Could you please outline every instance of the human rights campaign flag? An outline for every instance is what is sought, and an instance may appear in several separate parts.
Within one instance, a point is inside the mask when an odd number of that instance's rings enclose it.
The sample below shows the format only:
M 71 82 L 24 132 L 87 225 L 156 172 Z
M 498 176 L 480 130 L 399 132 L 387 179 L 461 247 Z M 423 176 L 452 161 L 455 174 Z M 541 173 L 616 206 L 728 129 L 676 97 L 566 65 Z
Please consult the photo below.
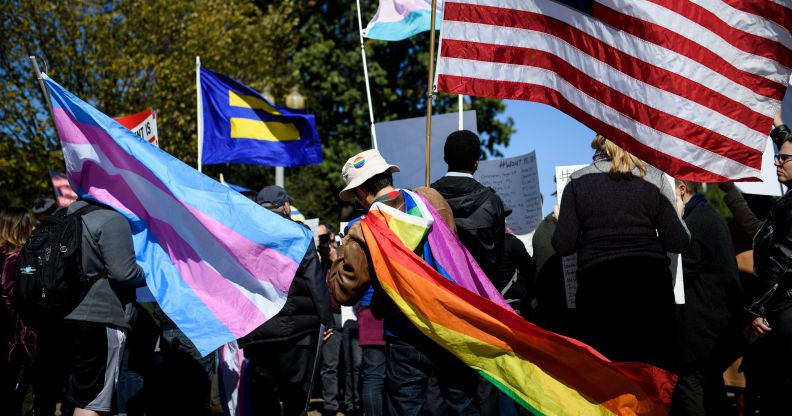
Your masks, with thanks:
M 313 115 L 298 113 L 272 104 L 257 92 L 233 79 L 200 67 L 200 97 L 199 119 L 203 128 L 202 161 L 204 165 L 224 163 L 238 163 L 290 167 L 322 163 L 321 145 Z

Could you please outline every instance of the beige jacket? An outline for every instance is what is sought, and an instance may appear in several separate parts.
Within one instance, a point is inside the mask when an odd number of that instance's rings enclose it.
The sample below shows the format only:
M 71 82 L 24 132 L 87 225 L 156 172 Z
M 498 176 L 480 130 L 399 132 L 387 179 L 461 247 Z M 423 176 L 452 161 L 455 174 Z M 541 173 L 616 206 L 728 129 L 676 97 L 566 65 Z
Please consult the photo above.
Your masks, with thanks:
M 328 285 L 331 296 L 341 305 L 355 305 L 368 289 L 370 282 L 375 289 L 371 304 L 371 310 L 375 317 L 380 318 L 393 315 L 399 311 L 395 305 L 381 288 L 376 278 L 360 224 L 358 221 L 351 227 L 340 248 L 338 257 L 332 265 L 328 277 Z M 436 190 L 426 187 L 420 187 L 413 191 L 425 198 L 437 211 L 444 222 L 456 233 L 452 210 L 445 200 Z M 404 198 L 401 193 L 396 198 L 382 202 L 403 211 L 404 207 Z

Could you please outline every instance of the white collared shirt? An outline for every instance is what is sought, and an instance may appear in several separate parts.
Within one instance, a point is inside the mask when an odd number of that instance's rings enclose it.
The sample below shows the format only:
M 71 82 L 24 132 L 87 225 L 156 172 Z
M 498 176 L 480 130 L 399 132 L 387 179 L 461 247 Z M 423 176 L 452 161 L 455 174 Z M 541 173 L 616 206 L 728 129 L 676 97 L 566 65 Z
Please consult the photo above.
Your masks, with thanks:
M 468 173 L 460 172 L 453 172 L 449 171 L 443 176 L 450 177 L 465 177 L 473 179 L 475 179 L 473 175 Z

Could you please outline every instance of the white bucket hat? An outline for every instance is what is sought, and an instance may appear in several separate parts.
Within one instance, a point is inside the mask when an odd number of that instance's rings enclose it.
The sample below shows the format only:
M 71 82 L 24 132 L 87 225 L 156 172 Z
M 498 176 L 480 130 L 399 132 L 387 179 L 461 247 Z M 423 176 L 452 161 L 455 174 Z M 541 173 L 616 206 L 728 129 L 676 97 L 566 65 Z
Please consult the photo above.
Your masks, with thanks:
M 352 201 L 354 198 L 354 189 L 360 186 L 369 179 L 385 171 L 396 172 L 400 171 L 399 166 L 388 164 L 377 150 L 371 149 L 360 153 L 348 159 L 342 169 L 342 174 L 346 187 L 339 193 L 339 197 L 345 201 Z

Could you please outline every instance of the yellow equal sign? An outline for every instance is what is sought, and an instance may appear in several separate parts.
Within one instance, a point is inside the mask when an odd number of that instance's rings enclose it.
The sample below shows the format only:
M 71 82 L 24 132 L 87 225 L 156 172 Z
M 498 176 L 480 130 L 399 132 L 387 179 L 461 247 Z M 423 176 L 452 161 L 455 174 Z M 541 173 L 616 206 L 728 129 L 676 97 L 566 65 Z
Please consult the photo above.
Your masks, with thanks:
M 300 139 L 299 131 L 293 124 L 277 122 L 267 122 L 255 119 L 241 118 L 230 118 L 231 131 L 230 134 L 231 138 L 260 140 L 271 141 L 294 141 Z M 281 113 L 277 109 L 258 97 L 238 94 L 229 90 L 229 105 L 231 106 L 263 110 L 271 114 L 279 115 Z

